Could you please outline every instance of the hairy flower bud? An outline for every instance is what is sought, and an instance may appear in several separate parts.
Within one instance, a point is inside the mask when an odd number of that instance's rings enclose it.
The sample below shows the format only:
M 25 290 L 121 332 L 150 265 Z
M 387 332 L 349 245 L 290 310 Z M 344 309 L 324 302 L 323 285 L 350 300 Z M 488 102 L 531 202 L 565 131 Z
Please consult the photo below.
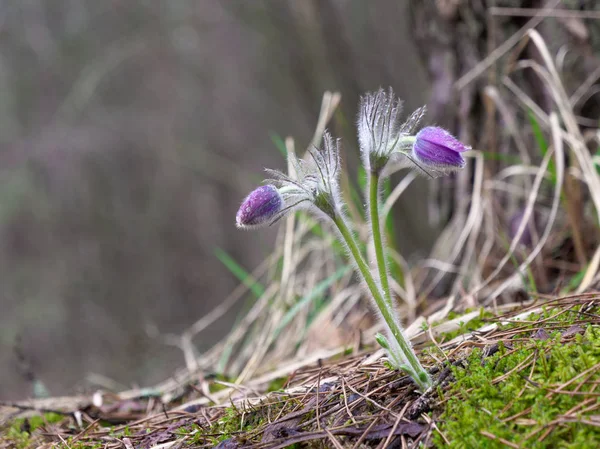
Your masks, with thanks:
M 533 242 L 532 229 L 539 233 L 539 225 L 541 220 L 541 216 L 537 210 L 534 210 L 530 215 L 527 223 L 519 239 L 519 244 L 523 245 L 526 247 L 531 247 Z M 509 222 L 508 236 L 512 241 L 517 235 L 520 227 L 525 217 L 525 208 L 518 210 L 518 211 L 510 217 Z
M 437 172 L 446 173 L 464 168 L 466 162 L 460 153 L 471 149 L 458 140 L 447 131 L 439 127 L 426 127 L 417 133 L 415 141 L 412 150 L 412 157 L 417 164 L 424 170 L 431 169 Z
M 236 224 L 238 228 L 250 229 L 260 227 L 269 224 L 283 208 L 284 202 L 282 196 L 277 188 L 272 185 L 265 185 L 259 187 L 253 191 L 245 198 L 236 215 Z
M 377 173 L 381 173 L 392 155 L 397 150 L 401 150 L 404 146 L 403 139 L 410 136 L 422 118 L 425 112 L 425 107 L 417 109 L 404 123 L 399 122 L 402 109 L 402 103 L 395 95 L 391 87 L 387 92 L 381 89 L 373 93 L 368 93 L 361 98 L 357 127 L 359 142 L 363 165 L 367 170 Z

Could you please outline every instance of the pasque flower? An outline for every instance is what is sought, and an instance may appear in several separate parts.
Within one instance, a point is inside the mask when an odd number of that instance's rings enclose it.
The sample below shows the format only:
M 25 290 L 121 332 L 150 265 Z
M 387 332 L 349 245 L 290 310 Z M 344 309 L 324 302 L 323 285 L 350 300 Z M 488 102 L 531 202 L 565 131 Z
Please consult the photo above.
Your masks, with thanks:
M 417 109 L 404 123 L 399 122 L 402 109 L 402 103 L 395 95 L 391 87 L 387 92 L 381 89 L 374 93 L 368 93 L 361 98 L 357 125 L 359 142 L 363 166 L 371 172 L 380 173 L 387 163 L 394 152 L 399 148 L 404 147 L 404 137 L 410 136 L 425 113 L 425 107 Z
M 404 123 L 400 123 L 401 103 L 391 89 L 387 92 L 381 89 L 361 98 L 357 127 L 362 161 L 368 177 L 367 205 L 370 225 L 371 240 L 375 249 L 377 273 L 372 273 L 372 269 L 344 212 L 345 207 L 340 191 L 339 183 L 340 167 L 339 140 L 335 140 L 326 132 L 323 137 L 323 147 L 309 149 L 307 159 L 297 158 L 292 152 L 288 156 L 288 164 L 292 168 L 288 174 L 273 170 L 266 170 L 272 177 L 267 184 L 254 190 L 243 202 L 236 217 L 236 225 L 241 228 L 251 228 L 274 223 L 290 211 L 304 209 L 319 217 L 327 219 L 334 225 L 355 264 L 356 271 L 368 289 L 381 318 L 386 335 L 377 334 L 376 339 L 387 352 L 392 366 L 406 371 L 423 390 L 431 387 L 433 383 L 429 374 L 420 363 L 408 339 L 404 334 L 389 284 L 384 239 L 381 228 L 379 207 L 381 186 L 380 180 L 390 173 L 386 168 L 391 158 L 406 157 L 416 168 L 433 177 L 463 168 L 466 164 L 461 153 L 469 149 L 444 129 L 437 127 L 425 127 L 414 136 L 414 132 L 426 108 L 417 109 Z
M 427 172 L 432 172 L 438 175 L 445 174 L 461 169 L 465 167 L 465 161 L 461 153 L 472 149 L 465 145 L 443 128 L 430 126 L 424 128 L 419 131 L 414 139 L 412 150 L 410 155 L 413 162 L 421 169 Z
M 268 184 L 257 188 L 245 198 L 236 216 L 236 224 L 239 228 L 250 229 L 272 224 L 279 220 L 288 212 L 301 209 L 307 209 L 318 215 L 332 217 L 342 212 L 341 199 L 338 180 L 340 167 L 339 141 L 334 141 L 329 133 L 325 133 L 323 137 L 324 145 L 321 149 L 313 148 L 308 151 L 310 159 L 306 160 L 298 158 L 293 154 L 289 154 L 290 161 L 294 173 L 286 174 L 276 170 L 265 170 L 273 177 Z
M 293 154 L 288 155 L 293 171 L 289 175 L 276 170 L 265 170 L 274 178 L 269 181 L 276 185 L 284 200 L 285 206 L 282 210 L 282 214 L 295 209 L 306 209 L 320 216 L 325 216 L 332 218 L 342 212 L 343 208 L 339 185 L 340 163 L 340 156 L 339 151 L 340 141 L 333 139 L 329 133 L 325 132 L 323 136 L 323 145 L 321 149 L 314 147 L 308 151 L 309 158 L 305 160 L 297 157 Z

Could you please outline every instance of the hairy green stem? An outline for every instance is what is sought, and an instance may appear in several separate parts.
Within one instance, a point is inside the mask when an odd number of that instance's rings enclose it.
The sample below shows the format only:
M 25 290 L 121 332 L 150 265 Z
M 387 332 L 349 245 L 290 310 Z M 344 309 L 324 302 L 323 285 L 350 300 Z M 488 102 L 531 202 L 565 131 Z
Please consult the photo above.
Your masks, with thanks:
M 413 373 L 413 378 L 418 385 L 424 389 L 428 388 L 433 384 L 427 372 L 420 363 L 409 342 L 406 341 L 391 307 L 386 301 L 374 279 L 352 233 L 346 223 L 344 218 L 339 214 L 335 214 L 332 218 L 348 248 L 356 262 L 359 273 L 366 283 L 393 337 L 402 351 L 404 358 L 408 362 Z
M 388 277 L 387 263 L 383 248 L 381 229 L 379 217 L 379 209 L 378 205 L 379 197 L 379 171 L 372 170 L 369 179 L 369 210 L 372 229 L 374 247 L 375 247 L 376 258 L 380 281 L 386 300 L 391 308 L 394 306 L 391 294 Z

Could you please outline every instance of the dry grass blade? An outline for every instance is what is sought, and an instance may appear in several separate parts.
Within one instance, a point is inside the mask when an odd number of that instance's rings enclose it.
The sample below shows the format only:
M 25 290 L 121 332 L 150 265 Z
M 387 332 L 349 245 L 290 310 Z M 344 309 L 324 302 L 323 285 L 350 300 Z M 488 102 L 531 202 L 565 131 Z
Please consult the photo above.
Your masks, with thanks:
M 458 90 L 462 90 L 467 85 L 483 74 L 495 62 L 509 51 L 526 35 L 528 31 L 537 26 L 543 21 L 546 16 L 544 13 L 555 9 L 561 0 L 554 0 L 543 9 L 539 10 L 533 18 L 528 21 L 525 25 L 514 34 L 507 39 L 498 47 L 490 53 L 487 57 L 471 70 L 456 81 L 455 85 Z
M 530 193 L 528 199 L 523 218 L 506 254 L 501 260 L 494 271 L 488 276 L 484 282 L 475 289 L 472 293 L 476 293 L 481 290 L 486 286 L 499 274 L 506 263 L 510 260 L 516 249 L 524 232 L 533 210 L 533 207 L 537 198 L 541 184 L 548 167 L 548 164 L 553 153 L 552 151 L 548 151 L 539 168 Z M 517 275 L 520 276 L 523 270 L 530 262 L 522 264 L 519 268 Z M 558 187 L 554 190 L 560 195 L 560 186 L 557 182 Z M 545 242 L 538 242 L 538 251 Z M 551 229 L 551 222 L 547 229 Z
M 460 216 L 455 217 L 437 241 L 433 251 L 432 259 L 445 261 L 445 263 L 453 264 L 464 249 L 465 244 L 472 234 L 477 234 L 481 223 L 482 207 L 481 195 L 483 183 L 484 167 L 484 160 L 481 154 L 474 155 L 475 165 L 475 177 L 471 199 L 471 202 L 467 217 L 464 222 Z M 426 287 L 422 289 L 421 297 L 425 297 L 429 295 L 442 279 L 446 272 L 440 272 L 434 278 Z M 457 267 L 456 272 L 461 273 L 461 267 Z M 450 247 L 449 255 L 446 255 Z
M 598 246 L 588 266 L 582 279 L 580 284 L 576 290 L 576 293 L 582 293 L 590 287 L 596 276 L 600 267 L 600 246 Z
M 417 174 L 413 172 L 408 173 L 394 189 L 387 198 L 381 209 L 381 220 L 384 221 L 386 220 L 392 208 L 397 201 L 404 192 L 416 178 Z

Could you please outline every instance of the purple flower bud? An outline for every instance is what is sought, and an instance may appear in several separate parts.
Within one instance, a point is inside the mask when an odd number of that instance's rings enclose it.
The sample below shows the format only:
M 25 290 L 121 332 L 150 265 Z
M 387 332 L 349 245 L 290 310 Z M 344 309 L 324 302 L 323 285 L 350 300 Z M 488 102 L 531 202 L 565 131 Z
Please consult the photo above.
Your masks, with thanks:
M 280 193 L 276 187 L 272 185 L 264 185 L 254 190 L 245 198 L 236 215 L 236 224 L 238 228 L 243 228 L 247 229 L 256 228 L 267 224 L 276 217 L 278 213 L 282 211 L 284 202 Z
M 532 227 L 538 233 L 539 224 L 541 220 L 541 216 L 537 210 L 534 210 L 530 216 L 522 234 L 519 240 L 519 243 L 527 247 L 531 247 L 533 242 L 532 233 Z M 509 230 L 508 234 L 511 240 L 515 238 L 518 230 L 525 216 L 525 208 L 519 210 L 509 218 Z
M 471 149 L 441 127 L 425 127 L 417 133 L 415 142 L 412 151 L 412 155 L 418 164 L 424 169 L 431 168 L 438 171 L 447 172 L 464 168 L 465 161 L 460 153 Z

